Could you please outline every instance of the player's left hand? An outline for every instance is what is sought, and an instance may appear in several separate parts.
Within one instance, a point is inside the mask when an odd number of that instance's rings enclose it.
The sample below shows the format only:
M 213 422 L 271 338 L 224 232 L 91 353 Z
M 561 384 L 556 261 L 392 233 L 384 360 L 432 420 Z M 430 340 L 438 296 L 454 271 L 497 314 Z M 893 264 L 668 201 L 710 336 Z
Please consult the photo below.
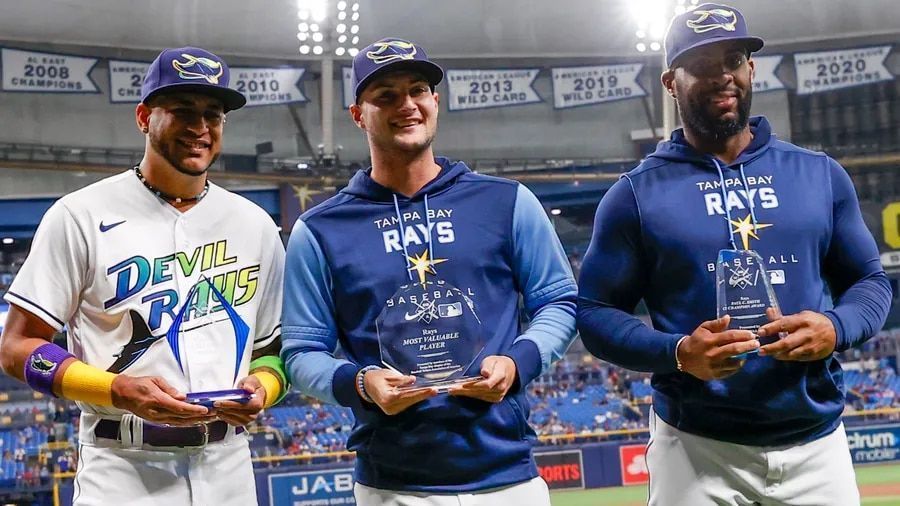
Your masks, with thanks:
M 509 356 L 493 355 L 485 358 L 482 363 L 481 372 L 482 379 L 451 387 L 448 392 L 451 395 L 470 397 L 493 403 L 500 402 L 515 382 L 517 371 L 515 362 Z
M 781 339 L 759 348 L 759 356 L 770 356 L 778 360 L 791 361 L 813 361 L 826 358 L 834 352 L 836 345 L 836 332 L 830 319 L 821 313 L 806 310 L 795 314 L 777 318 L 775 312 L 767 311 L 773 321 L 761 327 L 757 333 L 761 337 L 782 335 Z
M 259 412 L 263 409 L 266 399 L 266 390 L 255 376 L 251 375 L 244 378 L 238 383 L 237 387 L 255 395 L 246 403 L 242 403 L 234 401 L 217 401 L 214 405 L 215 413 L 219 419 L 233 426 L 245 426 L 254 421 L 257 417 Z

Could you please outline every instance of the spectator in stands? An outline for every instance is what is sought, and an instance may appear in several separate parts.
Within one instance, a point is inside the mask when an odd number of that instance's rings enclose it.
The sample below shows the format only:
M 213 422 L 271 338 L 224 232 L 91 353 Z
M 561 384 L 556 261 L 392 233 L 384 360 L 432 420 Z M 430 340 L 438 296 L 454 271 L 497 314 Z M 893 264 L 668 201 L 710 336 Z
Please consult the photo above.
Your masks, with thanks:
M 584 345 L 599 357 L 627 368 L 654 372 L 653 436 L 673 443 L 649 446 L 647 460 L 651 475 L 649 504 L 690 505 L 715 503 L 800 502 L 824 506 L 858 504 L 859 498 L 840 415 L 844 408 L 840 367 L 832 354 L 859 345 L 881 329 L 891 303 L 891 289 L 880 263 L 878 249 L 863 221 L 853 186 L 845 170 L 835 160 L 776 139 L 765 117 L 749 117 L 755 64 L 749 56 L 763 46 L 762 40 L 749 35 L 741 13 L 728 6 L 707 4 L 673 18 L 665 42 L 667 68 L 661 78 L 667 92 L 676 100 L 684 128 L 675 130 L 669 140 L 611 187 L 598 206 L 592 239 L 582 266 L 578 320 Z M 729 330 L 729 316 L 716 320 L 715 258 L 720 249 L 756 250 L 772 276 L 774 290 L 785 316 L 770 307 L 770 322 L 758 330 L 759 337 L 780 338 L 762 347 L 749 330 Z M 793 468 L 780 467 L 773 483 L 766 447 L 781 446 L 779 461 L 803 462 Z M 632 315 L 642 297 L 650 311 L 653 329 Z M 756 270 L 742 262 L 732 274 L 737 285 L 742 269 Z M 758 350 L 760 355 L 743 360 L 735 356 Z M 827 301 L 826 284 L 834 299 Z

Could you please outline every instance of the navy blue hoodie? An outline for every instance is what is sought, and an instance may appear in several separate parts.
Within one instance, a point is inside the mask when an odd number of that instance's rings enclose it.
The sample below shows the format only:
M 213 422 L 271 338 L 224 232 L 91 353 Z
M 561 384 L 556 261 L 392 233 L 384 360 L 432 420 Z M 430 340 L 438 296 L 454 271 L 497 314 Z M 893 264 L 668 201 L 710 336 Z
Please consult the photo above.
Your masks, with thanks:
M 752 355 L 737 374 L 722 380 L 703 381 L 676 370 L 675 343 L 707 320 L 716 319 L 715 264 L 719 249 L 755 249 L 766 262 L 783 315 L 809 310 L 824 313 L 835 325 L 838 352 L 845 350 L 873 336 L 883 325 L 891 303 L 890 285 L 881 266 L 876 243 L 863 221 L 854 189 L 847 173 L 832 158 L 775 139 L 765 118 L 755 116 L 750 123 L 753 141 L 729 166 L 689 146 L 681 129 L 639 165 L 620 179 L 601 200 L 597 210 L 591 243 L 584 258 L 579 282 L 578 327 L 586 347 L 597 356 L 630 369 L 653 372 L 653 408 L 669 424 L 689 433 L 740 444 L 767 446 L 805 442 L 824 436 L 836 428 L 845 403 L 841 367 L 834 357 L 812 362 L 790 362 Z M 649 328 L 631 314 L 640 298 L 645 300 L 655 329 Z M 752 228 L 751 199 L 757 224 Z M 725 205 L 732 221 L 726 219 Z
M 513 181 L 474 174 L 463 164 L 437 157 L 441 170 L 434 180 L 408 199 L 371 180 L 370 170 L 357 173 L 343 191 L 302 215 L 293 229 L 287 249 L 282 354 L 294 384 L 302 393 L 353 408 L 356 422 L 347 447 L 357 452 L 356 480 L 364 485 L 391 490 L 451 493 L 481 490 L 522 482 L 538 476 L 531 452 L 535 432 L 526 424 L 529 410 L 524 387 L 564 353 L 574 336 L 576 285 L 561 245 L 540 203 L 525 187 Z M 518 379 L 503 401 L 493 404 L 475 399 L 441 394 L 389 417 L 376 406 L 362 401 L 356 391 L 355 375 L 363 366 L 380 365 L 376 318 L 400 286 L 420 281 L 408 261 L 430 255 L 431 267 L 420 275 L 444 281 L 468 294 L 482 323 L 486 345 L 476 364 L 487 355 L 507 355 L 516 362 Z M 523 333 L 519 326 L 518 301 L 521 296 L 532 324 Z M 348 359 L 336 359 L 333 354 L 338 343 Z

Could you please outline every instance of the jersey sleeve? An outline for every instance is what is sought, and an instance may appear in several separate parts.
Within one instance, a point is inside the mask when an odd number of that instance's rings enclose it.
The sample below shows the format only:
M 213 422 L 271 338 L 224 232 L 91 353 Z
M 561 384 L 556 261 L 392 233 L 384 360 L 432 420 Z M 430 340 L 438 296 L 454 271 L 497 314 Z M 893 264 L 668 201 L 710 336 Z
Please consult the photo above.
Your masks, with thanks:
M 61 330 L 78 308 L 81 293 L 89 278 L 89 253 L 86 236 L 69 209 L 60 199 L 44 214 L 33 240 L 29 254 L 5 296 L 5 300 L 37 316 L 57 331 Z
M 280 236 L 274 224 L 267 223 L 264 240 L 265 244 L 262 257 L 263 261 L 261 268 L 264 275 L 260 305 L 257 312 L 253 350 L 265 348 L 281 336 L 281 326 L 282 296 L 285 256 L 285 250 Z
M 855 190 L 848 174 L 836 161 L 830 160 L 831 181 L 833 200 L 833 225 L 831 242 L 825 259 L 823 270 L 835 299 L 835 307 L 824 314 L 831 319 L 836 331 L 836 350 L 840 352 L 860 344 L 875 335 L 883 326 L 890 310 L 892 296 L 890 284 L 882 267 L 877 244 L 863 220 Z
M 575 305 L 577 290 L 568 260 L 558 237 L 542 206 L 534 194 L 523 185 L 519 185 L 513 217 L 513 267 L 516 280 L 523 297 L 525 309 L 531 321 L 529 328 L 515 340 L 509 354 L 516 364 L 520 383 L 523 387 L 540 374 L 548 371 L 551 363 L 561 358 L 575 337 Z
M 613 185 L 600 201 L 595 216 L 591 241 L 584 258 L 578 283 L 579 289 L 577 320 L 579 332 L 586 349 L 599 358 L 632 370 L 660 373 L 676 371 L 675 350 L 681 334 L 669 334 L 652 329 L 632 314 L 648 285 L 647 270 L 641 235 L 641 218 L 631 181 L 624 176 Z

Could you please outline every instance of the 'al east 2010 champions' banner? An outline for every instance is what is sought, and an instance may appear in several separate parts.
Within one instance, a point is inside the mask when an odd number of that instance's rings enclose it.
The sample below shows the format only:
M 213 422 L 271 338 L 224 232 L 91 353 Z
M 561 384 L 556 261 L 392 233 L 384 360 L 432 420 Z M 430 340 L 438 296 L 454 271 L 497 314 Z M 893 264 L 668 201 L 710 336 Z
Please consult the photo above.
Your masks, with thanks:
M 552 76 L 554 99 L 554 107 L 558 109 L 575 107 L 645 96 L 646 92 L 637 82 L 637 77 L 644 65 L 636 63 L 594 66 L 562 67 L 552 69 Z
M 265 68 L 231 67 L 229 86 L 244 94 L 248 98 L 247 106 L 256 106 L 304 102 L 308 100 L 299 88 L 298 83 L 305 72 L 305 68 Z M 145 62 L 110 60 L 109 64 L 110 92 L 110 101 L 115 103 L 140 102 L 141 84 L 150 64 Z
M 99 93 L 98 88 L 89 76 L 90 71 L 97 64 L 98 59 L 94 58 L 2 48 L 2 90 L 9 91 L 51 93 Z
M 449 111 L 456 111 L 511 106 L 543 102 L 531 85 L 540 71 L 537 67 L 528 69 L 490 69 L 448 70 L 446 74 L 449 91 Z
M 796 53 L 794 57 L 797 79 L 797 94 L 808 94 L 891 80 L 893 76 L 884 65 L 885 60 L 891 51 L 891 45 L 864 48 L 817 52 Z

